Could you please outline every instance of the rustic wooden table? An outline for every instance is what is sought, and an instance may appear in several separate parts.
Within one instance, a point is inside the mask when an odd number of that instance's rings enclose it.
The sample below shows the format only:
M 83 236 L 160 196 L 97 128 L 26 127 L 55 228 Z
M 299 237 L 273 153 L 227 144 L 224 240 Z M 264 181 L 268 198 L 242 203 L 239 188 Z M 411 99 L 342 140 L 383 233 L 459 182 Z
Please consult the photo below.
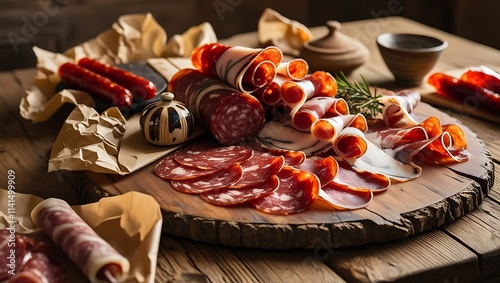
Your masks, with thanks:
M 271 250 L 236 248 L 202 243 L 187 239 L 163 235 L 160 246 L 157 269 L 157 282 L 388 282 L 499 282 L 500 274 L 500 181 L 495 176 L 495 182 L 489 193 L 477 208 L 448 224 L 432 230 L 399 240 L 356 247 L 334 249 L 327 246 L 313 249 L 287 250 Z M 80 172 L 61 172 L 47 173 L 47 162 L 52 145 L 63 122 L 72 109 L 70 105 L 60 110 L 48 121 L 33 125 L 19 116 L 19 103 L 25 89 L 32 84 L 35 73 L 35 68 L 0 72 L 0 100 L 2 104 L 0 112 L 0 188 L 6 188 L 8 169 L 16 172 L 16 191 L 47 197 L 61 197 L 73 204 L 79 204 L 88 199 L 87 195 L 82 196 L 77 190 Z M 500 70 L 500 52 L 495 50 L 399 17 L 343 23 L 341 31 L 360 40 L 370 49 L 370 61 L 353 74 L 354 79 L 361 74 L 373 85 L 396 88 L 392 83 L 393 78 L 383 63 L 375 44 L 375 37 L 380 33 L 390 31 L 422 33 L 437 36 L 447 40 L 449 44 L 435 70 L 446 71 L 477 65 L 485 65 Z M 495 175 L 499 177 L 500 145 L 495 139 L 499 138 L 500 122 L 494 123 L 446 109 L 440 109 L 457 119 L 478 135 L 489 151 L 495 166 Z M 236 36 L 225 41 L 229 43 L 242 44 L 256 41 L 255 33 Z M 324 28 L 312 29 L 318 34 L 325 32 Z

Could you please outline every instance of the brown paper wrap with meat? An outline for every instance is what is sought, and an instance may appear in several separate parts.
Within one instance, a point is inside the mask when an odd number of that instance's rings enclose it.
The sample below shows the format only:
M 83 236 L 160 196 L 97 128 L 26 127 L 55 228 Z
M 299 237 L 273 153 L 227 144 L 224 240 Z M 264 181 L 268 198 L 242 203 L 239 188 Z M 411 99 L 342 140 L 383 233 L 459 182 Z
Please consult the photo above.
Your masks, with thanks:
M 77 206 L 72 206 L 76 213 L 96 231 L 101 237 L 112 245 L 124 256 L 129 260 L 131 280 L 126 282 L 154 282 L 156 270 L 156 262 L 161 234 L 162 218 L 159 206 L 153 198 L 147 195 L 136 192 L 132 192 L 119 196 L 104 198 L 95 203 Z M 30 214 L 34 207 L 44 200 L 34 195 L 15 193 L 15 226 L 18 233 L 25 234 L 38 240 L 49 241 L 48 237 L 32 222 Z M 0 199 L 5 201 L 0 202 L 0 230 L 11 226 L 12 220 L 8 208 L 8 191 L 0 188 Z M 88 282 L 83 275 L 68 259 L 65 264 L 67 282 Z

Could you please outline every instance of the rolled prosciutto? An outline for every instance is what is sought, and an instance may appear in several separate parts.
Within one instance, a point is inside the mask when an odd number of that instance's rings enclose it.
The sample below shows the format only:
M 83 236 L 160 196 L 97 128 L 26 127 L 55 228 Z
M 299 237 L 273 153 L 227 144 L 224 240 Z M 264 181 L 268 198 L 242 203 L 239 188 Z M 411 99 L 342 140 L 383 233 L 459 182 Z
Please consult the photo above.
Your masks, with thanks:
M 218 78 L 226 82 L 240 91 L 250 93 L 266 85 L 272 81 L 276 75 L 276 69 L 282 60 L 283 54 L 278 48 L 272 46 L 262 49 L 237 46 L 230 46 L 218 43 L 208 43 L 198 47 L 192 52 L 191 61 L 194 67 L 206 75 L 213 78 Z
M 71 260 L 86 276 L 92 282 L 122 282 L 127 279 L 130 265 L 128 260 L 120 254 L 107 242 L 103 239 L 70 207 L 68 203 L 60 199 L 50 198 L 43 201 L 36 206 L 31 213 L 31 217 L 34 223 L 40 227 L 52 240 L 60 246 L 62 250 Z
M 264 125 L 265 121 L 265 112 L 261 103 L 253 96 L 247 93 L 241 92 L 221 81 L 217 79 L 213 79 L 194 69 L 182 69 L 173 76 L 168 86 L 168 90 L 175 94 L 175 99 L 186 104 L 193 114 L 195 118 L 211 132 L 219 142 L 225 145 L 235 145 L 257 135 Z

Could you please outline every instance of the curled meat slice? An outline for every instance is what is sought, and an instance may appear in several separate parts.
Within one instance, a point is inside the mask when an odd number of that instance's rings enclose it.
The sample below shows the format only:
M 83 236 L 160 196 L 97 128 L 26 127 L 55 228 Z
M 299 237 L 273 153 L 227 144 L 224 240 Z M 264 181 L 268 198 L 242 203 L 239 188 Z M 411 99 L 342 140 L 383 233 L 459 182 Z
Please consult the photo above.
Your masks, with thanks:
M 300 80 L 304 78 L 308 75 L 309 69 L 308 63 L 303 59 L 299 58 L 295 58 L 286 62 L 282 62 L 278 65 L 276 70 L 277 74 L 285 76 L 290 79 L 293 80 Z
M 286 81 L 281 86 L 281 94 L 283 102 L 290 106 L 292 108 L 300 107 L 305 101 L 313 97 L 334 97 L 337 93 L 338 86 L 336 81 L 332 75 L 323 71 L 317 71 L 312 74 L 299 81 Z
M 312 124 L 321 118 L 325 118 L 349 114 L 349 110 L 347 102 L 344 99 L 331 97 L 315 97 L 306 101 L 302 106 L 292 109 L 291 114 L 290 113 L 293 126 L 299 130 L 310 131 Z
M 314 122 L 311 126 L 311 132 L 313 136 L 320 140 L 329 141 L 333 141 L 337 136 L 339 132 L 343 129 L 347 127 L 353 127 L 358 129 L 363 132 L 367 131 L 368 127 L 367 121 L 363 114 L 356 114 L 354 115 L 342 115 L 329 118 L 321 118 Z
M 281 51 L 273 45 L 262 49 L 258 48 L 251 48 L 239 46 L 230 46 L 217 43 L 208 43 L 198 47 L 192 52 L 191 61 L 194 67 L 210 77 L 221 79 L 223 81 L 243 92 L 252 92 L 272 81 L 276 75 L 276 67 L 281 61 L 283 56 Z

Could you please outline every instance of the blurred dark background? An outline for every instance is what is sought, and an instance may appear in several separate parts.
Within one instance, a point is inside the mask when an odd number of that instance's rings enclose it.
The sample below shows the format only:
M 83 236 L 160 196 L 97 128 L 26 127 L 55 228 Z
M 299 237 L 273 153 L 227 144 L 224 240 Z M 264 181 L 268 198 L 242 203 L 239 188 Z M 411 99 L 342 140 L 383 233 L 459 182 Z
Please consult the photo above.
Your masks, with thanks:
M 61 52 L 71 47 L 94 37 L 102 31 L 111 27 L 120 15 L 127 14 L 151 12 L 155 18 L 166 31 L 168 36 L 182 33 L 190 27 L 206 21 L 211 23 L 219 39 L 239 33 L 257 30 L 257 22 L 264 9 L 270 7 L 287 17 L 298 21 L 310 27 L 323 25 L 328 20 L 336 20 L 342 22 L 390 16 L 402 16 L 498 49 L 500 48 L 500 31 L 495 23 L 500 6 L 500 1 L 492 0 L 346 0 L 274 0 L 260 1 L 238 0 L 111 0 L 0 0 L 0 70 L 36 66 L 35 57 L 32 51 L 33 45 L 56 52 Z

